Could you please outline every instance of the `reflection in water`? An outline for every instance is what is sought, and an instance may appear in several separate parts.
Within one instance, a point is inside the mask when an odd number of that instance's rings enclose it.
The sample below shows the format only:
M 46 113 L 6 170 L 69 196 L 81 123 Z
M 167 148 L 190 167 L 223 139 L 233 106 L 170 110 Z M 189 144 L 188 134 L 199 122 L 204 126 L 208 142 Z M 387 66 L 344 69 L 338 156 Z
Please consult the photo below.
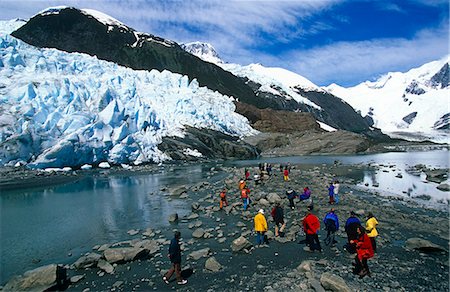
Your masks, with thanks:
M 184 167 L 175 165 L 168 170 L 163 169 L 156 174 L 122 176 L 89 177 L 77 182 L 43 189 L 2 192 L 0 196 L 0 235 L 1 285 L 14 274 L 50 263 L 72 263 L 77 256 L 98 244 L 109 243 L 127 238 L 126 232 L 131 229 L 158 228 L 169 225 L 167 219 L 170 214 L 176 212 L 181 216 L 188 214 L 191 208 L 182 200 L 166 200 L 167 192 L 159 191 L 163 187 L 169 189 L 183 184 L 191 185 L 200 182 L 207 177 L 209 168 L 199 165 Z M 73 254 L 73 258 L 67 257 L 68 253 Z

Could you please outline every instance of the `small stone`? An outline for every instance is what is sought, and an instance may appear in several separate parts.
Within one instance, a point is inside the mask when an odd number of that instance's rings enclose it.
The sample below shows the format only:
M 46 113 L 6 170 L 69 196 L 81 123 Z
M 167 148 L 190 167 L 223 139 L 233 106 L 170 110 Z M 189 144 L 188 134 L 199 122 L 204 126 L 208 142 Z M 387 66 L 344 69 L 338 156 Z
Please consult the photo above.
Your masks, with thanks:
M 192 237 L 197 238 L 202 238 L 204 236 L 205 232 L 206 231 L 202 228 L 198 228 L 192 233 Z

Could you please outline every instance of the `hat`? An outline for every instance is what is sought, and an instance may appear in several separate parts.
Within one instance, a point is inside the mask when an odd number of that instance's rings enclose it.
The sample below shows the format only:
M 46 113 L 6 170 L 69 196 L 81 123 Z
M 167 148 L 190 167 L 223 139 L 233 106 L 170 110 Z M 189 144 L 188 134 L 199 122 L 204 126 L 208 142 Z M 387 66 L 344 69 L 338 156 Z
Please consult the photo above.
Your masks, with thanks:
M 263 209 L 259 209 L 258 213 L 264 214 L 264 210 Z
M 356 213 L 353 211 L 351 211 L 350 214 L 354 216 L 356 216 Z

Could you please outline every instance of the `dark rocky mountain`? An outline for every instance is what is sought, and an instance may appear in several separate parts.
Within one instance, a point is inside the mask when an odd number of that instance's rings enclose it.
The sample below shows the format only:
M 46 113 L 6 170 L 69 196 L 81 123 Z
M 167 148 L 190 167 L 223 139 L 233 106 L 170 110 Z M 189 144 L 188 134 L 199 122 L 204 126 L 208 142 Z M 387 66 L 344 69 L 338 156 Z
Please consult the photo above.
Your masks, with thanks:
M 36 47 L 54 48 L 69 52 L 81 52 L 134 69 L 143 69 L 147 70 L 156 69 L 160 71 L 167 70 L 189 76 L 190 80 L 196 78 L 201 86 L 206 86 L 223 94 L 236 97 L 243 102 L 258 105 L 257 98 L 249 86 L 241 79 L 213 64 L 204 61 L 182 49 L 177 43 L 149 34 L 137 32 L 133 29 L 123 25 L 106 24 L 101 22 L 95 17 L 75 8 L 65 8 L 54 14 L 39 14 L 30 19 L 27 23 L 12 33 L 12 35 Z
M 450 72 L 449 65 L 447 62 L 440 70 L 440 71 L 435 74 L 431 79 L 430 81 L 432 86 L 436 87 L 445 88 L 449 86 L 450 86 Z

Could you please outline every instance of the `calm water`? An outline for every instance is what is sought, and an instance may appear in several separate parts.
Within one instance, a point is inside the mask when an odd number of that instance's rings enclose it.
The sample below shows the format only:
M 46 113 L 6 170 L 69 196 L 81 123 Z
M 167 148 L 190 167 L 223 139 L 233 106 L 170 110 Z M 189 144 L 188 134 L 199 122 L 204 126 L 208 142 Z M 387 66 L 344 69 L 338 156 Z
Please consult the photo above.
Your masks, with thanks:
M 190 206 L 182 200 L 168 200 L 161 188 L 185 184 L 192 185 L 206 180 L 211 181 L 222 179 L 225 174 L 220 173 L 210 177 L 210 165 L 190 165 L 188 166 L 168 166 L 153 174 L 129 176 L 89 177 L 75 183 L 42 189 L 29 189 L 25 191 L 9 191 L 0 193 L 0 225 L 1 285 L 15 274 L 20 274 L 27 270 L 51 263 L 72 263 L 83 253 L 90 251 L 94 245 L 129 239 L 126 231 L 133 229 L 159 228 L 168 226 L 167 217 L 176 211 L 180 216 L 190 213 Z M 366 172 L 362 183 L 369 183 L 369 188 L 374 181 L 380 183 L 379 190 L 388 190 L 393 193 L 401 194 L 406 190 L 413 188 L 412 197 L 427 191 L 433 197 L 448 198 L 448 194 L 438 191 L 435 184 L 425 184 L 420 177 L 409 175 L 404 172 L 404 168 L 421 163 L 431 167 L 449 168 L 449 151 L 429 151 L 431 152 L 391 153 L 371 155 L 335 156 L 313 156 L 264 159 L 262 162 L 299 164 L 332 164 L 336 159 L 345 164 L 376 163 L 386 165 L 390 172 Z M 246 166 L 255 166 L 261 161 L 255 160 L 228 162 L 227 165 Z M 403 179 L 394 178 L 397 173 L 403 173 Z M 387 165 L 396 165 L 392 169 Z

